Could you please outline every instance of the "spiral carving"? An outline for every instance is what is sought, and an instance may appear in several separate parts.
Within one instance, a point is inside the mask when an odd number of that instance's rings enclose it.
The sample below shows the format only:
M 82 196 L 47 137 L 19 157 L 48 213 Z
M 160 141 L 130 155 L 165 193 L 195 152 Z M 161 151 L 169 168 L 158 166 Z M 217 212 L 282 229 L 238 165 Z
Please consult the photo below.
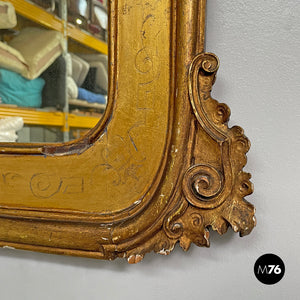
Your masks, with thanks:
M 206 208 L 211 205 L 211 201 L 222 191 L 223 185 L 223 181 L 222 176 L 218 170 L 211 166 L 207 165 L 195 165 L 190 168 L 186 173 L 183 180 L 183 191 L 186 198 L 188 202 L 195 206 L 199 208 Z
M 166 234 L 169 238 L 176 239 L 180 238 L 183 234 L 184 228 L 183 229 L 183 224 L 180 222 L 178 222 L 178 219 L 183 215 L 186 210 L 188 206 L 187 201 L 182 201 L 184 202 L 179 203 L 177 207 L 172 211 L 168 214 L 164 221 L 163 227 Z
M 208 53 L 200 53 L 193 60 L 190 66 L 188 79 L 189 97 L 194 114 L 199 124 L 210 137 L 217 142 L 220 147 L 221 163 L 218 167 L 219 171 L 213 167 L 208 165 L 199 165 L 193 166 L 185 173 L 182 187 L 185 198 L 193 207 L 202 209 L 201 214 L 204 219 L 205 226 L 210 223 L 215 231 L 216 230 L 221 234 L 225 233 L 229 225 L 231 226 L 242 235 L 250 233 L 255 225 L 254 215 L 255 211 L 254 207 L 242 198 L 253 192 L 253 186 L 250 180 L 251 175 L 242 171 L 247 161 L 246 154 L 250 147 L 250 142 L 244 134 L 243 129 L 237 126 L 229 128 L 228 123 L 230 116 L 230 109 L 226 104 L 220 103 L 211 97 L 211 90 L 216 78 L 216 73 L 219 66 L 219 60 L 214 54 Z M 209 219 L 213 209 L 221 206 L 225 209 L 220 216 L 216 210 L 215 220 Z M 198 224 L 197 218 L 192 222 Z M 202 156 L 200 160 L 196 160 L 205 162 Z M 205 221 L 205 215 L 210 216 Z M 195 159 L 197 154 L 199 152 L 195 152 Z M 196 159 L 190 161 L 194 163 Z M 227 204 L 223 205 L 225 201 Z
M 203 56 L 204 56 L 202 60 L 201 66 L 204 71 L 208 73 L 213 73 L 217 72 L 217 71 L 219 67 L 219 60 L 217 56 L 211 53 L 204 53 Z

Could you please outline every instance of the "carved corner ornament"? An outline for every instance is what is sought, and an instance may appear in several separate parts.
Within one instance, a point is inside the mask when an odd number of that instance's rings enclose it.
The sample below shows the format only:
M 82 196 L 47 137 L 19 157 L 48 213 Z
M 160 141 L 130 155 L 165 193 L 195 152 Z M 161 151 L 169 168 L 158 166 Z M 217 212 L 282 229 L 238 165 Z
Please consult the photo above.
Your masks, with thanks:
M 112 260 L 118 257 L 126 258 L 129 263 L 136 263 L 142 260 L 145 254 L 151 251 L 166 255 L 170 253 L 177 242 L 185 251 L 193 244 L 209 247 L 209 227 L 222 235 L 230 227 L 241 236 L 248 235 L 256 224 L 254 206 L 243 198 L 252 193 L 253 189 L 249 174 L 243 171 L 250 143 L 239 126 L 227 127 L 231 111 L 226 104 L 217 102 L 210 96 L 220 61 L 214 54 L 204 52 L 205 9 L 207 1 L 155 1 L 115 0 L 110 3 L 110 75 L 109 104 L 104 116 L 97 126 L 81 139 L 63 144 L 0 144 L 0 246 L 7 247 Z

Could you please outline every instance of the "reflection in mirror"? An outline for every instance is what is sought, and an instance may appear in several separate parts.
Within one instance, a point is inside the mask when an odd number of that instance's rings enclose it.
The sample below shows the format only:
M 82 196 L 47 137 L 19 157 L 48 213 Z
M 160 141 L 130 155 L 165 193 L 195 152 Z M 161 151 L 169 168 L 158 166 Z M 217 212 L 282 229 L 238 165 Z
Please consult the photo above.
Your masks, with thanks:
M 107 37 L 108 17 L 107 0 L 5 0 L 0 2 L 0 142 L 39 143 L 65 142 L 79 138 L 90 129 L 95 126 L 104 113 L 107 101 L 108 79 L 108 58 Z

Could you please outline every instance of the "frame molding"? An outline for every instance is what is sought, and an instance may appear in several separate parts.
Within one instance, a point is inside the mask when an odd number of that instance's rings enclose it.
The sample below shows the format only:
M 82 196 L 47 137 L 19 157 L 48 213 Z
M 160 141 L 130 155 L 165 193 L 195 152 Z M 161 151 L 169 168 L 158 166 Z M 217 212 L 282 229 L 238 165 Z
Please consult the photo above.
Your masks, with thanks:
M 52 253 L 91 257 L 111 260 L 120 257 L 127 258 L 129 263 L 139 263 L 147 252 L 154 251 L 161 254 L 169 254 L 178 241 L 185 251 L 194 243 L 199 246 L 209 246 L 209 227 L 223 235 L 230 226 L 242 236 L 249 234 L 256 224 L 254 207 L 243 198 L 254 191 L 250 179 L 250 174 L 243 172 L 250 144 L 240 127 L 228 127 L 230 111 L 226 104 L 218 102 L 211 97 L 211 91 L 219 65 L 219 59 L 213 54 L 204 52 L 206 0 L 173 1 L 141 0 L 113 0 L 110 7 L 110 80 L 109 103 L 103 119 L 82 139 L 63 144 L 42 145 L 24 144 L 0 144 L 1 167 L 0 172 L 0 246 Z

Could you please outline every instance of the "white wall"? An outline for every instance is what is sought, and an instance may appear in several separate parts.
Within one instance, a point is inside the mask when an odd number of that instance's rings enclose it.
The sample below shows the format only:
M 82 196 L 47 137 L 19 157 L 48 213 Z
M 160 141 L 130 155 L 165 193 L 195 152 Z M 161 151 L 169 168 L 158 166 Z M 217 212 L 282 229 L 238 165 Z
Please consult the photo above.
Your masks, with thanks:
M 252 147 L 248 156 L 249 160 L 246 170 L 252 173 L 255 186 L 255 193 L 247 199 L 257 207 L 258 225 L 251 235 L 241 239 L 230 231 L 222 238 L 213 233 L 211 239 L 211 249 L 193 247 L 187 254 L 178 248 L 168 257 L 151 254 L 140 264 L 132 266 L 121 260 L 110 262 L 1 249 L 0 254 L 0 299 L 14 299 L 181 299 L 296 299 L 296 293 L 299 292 L 300 238 L 299 234 L 300 222 L 299 167 L 300 87 L 300 4 L 299 0 L 247 0 L 208 0 L 208 28 L 207 50 L 216 53 L 221 58 L 221 66 L 213 93 L 216 99 L 229 103 L 232 111 L 231 125 L 237 124 L 243 127 L 252 142 Z M 256 280 L 253 273 L 254 262 L 260 255 L 269 252 L 277 254 L 284 260 L 286 267 L 286 276 L 276 286 L 265 286 Z

